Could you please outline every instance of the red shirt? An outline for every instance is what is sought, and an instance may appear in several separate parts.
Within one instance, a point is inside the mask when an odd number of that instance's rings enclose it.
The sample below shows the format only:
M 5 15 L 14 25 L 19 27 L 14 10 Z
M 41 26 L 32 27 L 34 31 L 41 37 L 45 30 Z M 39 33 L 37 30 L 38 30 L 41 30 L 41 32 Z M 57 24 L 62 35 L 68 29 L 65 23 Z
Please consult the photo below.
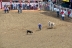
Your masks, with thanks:
M 65 12 L 63 11 L 60 13 L 63 14 Z
M 72 11 L 68 11 L 68 14 L 72 13 L 70 12 Z

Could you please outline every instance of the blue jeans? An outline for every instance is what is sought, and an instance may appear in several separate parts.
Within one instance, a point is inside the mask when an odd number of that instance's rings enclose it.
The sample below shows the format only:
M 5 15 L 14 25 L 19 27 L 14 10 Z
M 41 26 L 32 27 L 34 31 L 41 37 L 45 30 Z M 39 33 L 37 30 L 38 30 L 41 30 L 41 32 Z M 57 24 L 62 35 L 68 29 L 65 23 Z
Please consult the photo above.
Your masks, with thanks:
M 4 10 L 5 13 L 9 13 L 9 10 Z
M 71 14 L 68 14 L 68 18 L 70 15 Z
M 40 30 L 41 30 L 41 26 L 38 26 Z
M 64 17 L 62 17 L 62 20 L 64 20 Z
M 57 11 L 57 17 L 59 17 L 59 11 Z
M 29 6 L 27 6 L 28 11 L 29 10 Z
M 18 10 L 18 13 L 22 13 L 22 9 L 20 7 Z

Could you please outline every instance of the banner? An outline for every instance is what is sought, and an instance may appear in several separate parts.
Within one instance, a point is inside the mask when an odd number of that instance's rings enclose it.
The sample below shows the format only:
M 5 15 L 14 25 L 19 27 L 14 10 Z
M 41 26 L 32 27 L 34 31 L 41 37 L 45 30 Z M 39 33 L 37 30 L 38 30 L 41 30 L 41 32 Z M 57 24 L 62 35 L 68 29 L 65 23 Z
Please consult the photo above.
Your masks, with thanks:
M 65 2 L 69 2 L 69 0 L 62 0 Z
M 62 0 L 65 1 L 66 3 L 66 0 Z
M 68 2 L 69 2 L 69 0 L 65 0 Z

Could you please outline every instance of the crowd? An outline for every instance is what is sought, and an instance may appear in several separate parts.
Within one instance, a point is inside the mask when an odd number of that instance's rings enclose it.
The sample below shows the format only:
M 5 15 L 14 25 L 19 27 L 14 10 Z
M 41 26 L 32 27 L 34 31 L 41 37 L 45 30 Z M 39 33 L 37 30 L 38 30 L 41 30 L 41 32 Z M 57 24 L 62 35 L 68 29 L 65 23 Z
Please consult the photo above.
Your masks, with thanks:
M 18 10 L 18 13 L 22 13 L 22 10 L 37 10 L 38 8 L 38 3 L 13 3 L 10 5 L 6 5 L 5 3 L 4 7 L 4 11 L 5 13 L 9 13 L 9 10 Z
M 36 3 L 21 3 L 21 6 L 23 10 L 34 10 L 32 9 L 36 10 L 38 8 L 38 4 Z M 11 10 L 17 10 L 19 7 L 20 3 L 12 3 L 11 6 Z
M 57 15 L 57 17 L 60 17 L 61 15 L 62 19 L 63 21 L 67 15 L 69 19 L 70 16 L 71 18 L 72 10 L 68 8 L 66 8 L 60 7 L 56 5 L 55 4 L 54 11 L 56 11 Z
M 48 3 L 44 3 L 43 7 L 44 5 L 44 10 L 48 11 L 46 10 L 51 11 L 55 11 L 57 13 L 57 17 L 60 17 L 61 16 L 63 21 L 64 19 L 65 21 L 65 17 L 68 16 L 68 18 L 71 17 L 72 19 L 72 9 L 62 7 L 61 5 L 57 5 L 52 3 L 53 2 L 46 2 Z M 40 10 L 42 10 L 41 8 Z
M 4 5 L 4 10 L 6 14 L 6 12 L 9 13 L 9 9 L 14 10 L 16 10 L 17 8 L 18 12 L 18 13 L 22 13 L 22 10 L 34 10 L 38 9 L 43 10 L 44 9 L 45 10 L 56 11 L 57 15 L 57 17 L 60 17 L 61 15 L 63 21 L 65 18 L 65 16 L 72 17 L 71 14 L 72 16 L 72 9 L 61 7 L 60 5 L 56 5 L 51 2 L 40 2 L 38 3 L 20 3 L 22 4 L 18 3 L 12 3 L 10 7 L 10 8 L 6 5 Z

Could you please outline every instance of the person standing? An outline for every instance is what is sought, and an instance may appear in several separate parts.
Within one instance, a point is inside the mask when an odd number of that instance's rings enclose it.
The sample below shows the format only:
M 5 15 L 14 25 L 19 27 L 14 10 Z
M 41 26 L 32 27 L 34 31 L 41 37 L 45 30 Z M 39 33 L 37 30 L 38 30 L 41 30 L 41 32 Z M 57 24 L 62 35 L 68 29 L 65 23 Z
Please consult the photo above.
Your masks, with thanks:
M 25 10 L 27 10 L 27 3 L 25 3 Z
M 11 11 L 13 8 L 13 4 L 11 4 Z
M 43 3 L 39 2 L 39 7 L 41 11 L 42 9 L 42 4 Z
M 5 3 L 4 8 L 7 6 Z
M 66 15 L 62 14 L 62 20 L 64 20 L 65 16 Z
M 27 5 L 27 9 L 29 10 L 29 2 Z
M 38 25 L 39 30 L 43 29 L 42 28 L 42 26 L 40 22 Z
M 71 10 L 68 10 L 68 17 L 70 17 Z
M 62 9 L 61 13 L 62 19 L 63 21 L 65 17 L 65 11 Z
M 14 11 L 16 8 L 16 4 L 14 2 L 14 6 L 13 4 L 14 7 Z
M 22 4 L 18 4 L 19 9 L 18 7 L 18 13 L 22 13 Z
M 49 1 L 49 9 L 51 12 L 51 1 Z
M 69 17 L 71 17 L 72 19 L 72 9 Z
M 25 11 L 25 4 L 23 4 L 23 8 Z
M 57 16 L 58 18 L 59 16 L 59 8 L 56 8 Z

